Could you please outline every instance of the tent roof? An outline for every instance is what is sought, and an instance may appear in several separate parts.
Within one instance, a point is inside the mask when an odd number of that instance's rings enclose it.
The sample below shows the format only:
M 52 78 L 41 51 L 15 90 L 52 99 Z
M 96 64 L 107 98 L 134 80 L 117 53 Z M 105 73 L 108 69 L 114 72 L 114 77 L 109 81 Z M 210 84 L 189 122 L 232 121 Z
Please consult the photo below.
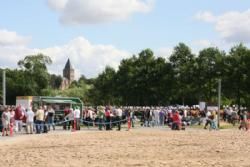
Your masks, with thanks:
M 47 103 L 51 103 L 66 104 L 78 104 L 76 102 L 72 100 L 60 99 L 42 99 L 43 102 Z

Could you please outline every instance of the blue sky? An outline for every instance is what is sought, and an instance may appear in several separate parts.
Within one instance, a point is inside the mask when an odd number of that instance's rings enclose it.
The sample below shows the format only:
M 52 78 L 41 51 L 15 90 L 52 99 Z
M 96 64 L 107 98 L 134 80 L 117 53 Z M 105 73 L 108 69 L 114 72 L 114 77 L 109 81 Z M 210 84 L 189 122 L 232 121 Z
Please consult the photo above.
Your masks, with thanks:
M 51 56 L 55 63 L 54 67 L 50 67 L 51 72 L 60 74 L 66 58 L 70 57 L 79 75 L 84 74 L 89 77 L 96 76 L 107 65 L 117 67 L 121 59 L 136 54 L 141 50 L 145 48 L 152 48 L 157 55 L 167 57 L 171 54 L 171 49 L 180 42 L 185 42 L 196 52 L 202 48 L 215 45 L 223 49 L 227 49 L 234 44 L 241 42 L 248 44 L 250 39 L 250 33 L 248 30 L 249 11 L 250 1 L 238 0 L 145 0 L 37 0 L 33 1 L 27 0 L 13 0 L 9 1 L 2 1 L 0 7 L 0 36 L 2 31 L 4 38 L 0 42 L 0 51 L 1 59 L 7 61 L 1 61 L 0 67 L 15 67 L 13 64 L 25 55 L 20 55 L 42 52 Z M 92 2 L 90 6 L 87 6 L 88 2 Z M 119 6 L 119 1 L 124 4 Z M 103 60 L 96 63 L 98 59 Z M 80 59 L 84 60 L 79 64 Z M 103 10 L 107 12 L 98 12 Z M 8 57 L 12 57 L 10 61 Z

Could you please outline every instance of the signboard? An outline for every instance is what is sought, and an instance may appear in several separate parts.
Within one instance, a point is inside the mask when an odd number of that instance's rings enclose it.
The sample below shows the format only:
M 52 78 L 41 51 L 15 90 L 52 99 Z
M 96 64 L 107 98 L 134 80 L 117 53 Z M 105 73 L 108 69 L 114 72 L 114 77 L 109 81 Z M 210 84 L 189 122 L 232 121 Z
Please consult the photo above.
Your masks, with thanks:
M 210 111 L 218 111 L 218 106 L 207 106 L 207 110 Z
M 20 105 L 26 109 L 30 108 L 32 103 L 32 98 L 33 100 L 32 96 L 18 96 L 16 99 L 16 106 L 19 106 Z
M 204 111 L 206 106 L 206 102 L 199 102 L 199 107 L 201 111 Z

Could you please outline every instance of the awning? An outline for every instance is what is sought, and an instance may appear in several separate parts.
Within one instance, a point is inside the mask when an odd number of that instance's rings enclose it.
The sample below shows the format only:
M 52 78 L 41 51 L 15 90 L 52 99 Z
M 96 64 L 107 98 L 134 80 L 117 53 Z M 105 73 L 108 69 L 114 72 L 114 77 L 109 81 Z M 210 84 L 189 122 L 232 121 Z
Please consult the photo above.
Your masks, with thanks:
M 72 100 L 65 100 L 61 99 L 63 100 L 57 99 L 42 99 L 42 102 L 53 104 L 55 103 L 60 104 L 79 104 L 77 103 Z

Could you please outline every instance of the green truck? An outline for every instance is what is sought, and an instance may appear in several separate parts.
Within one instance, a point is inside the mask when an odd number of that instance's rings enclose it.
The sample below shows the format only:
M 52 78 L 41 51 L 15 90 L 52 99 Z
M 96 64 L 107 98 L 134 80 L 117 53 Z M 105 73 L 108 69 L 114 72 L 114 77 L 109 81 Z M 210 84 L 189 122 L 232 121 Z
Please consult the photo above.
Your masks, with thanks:
M 55 121 L 61 121 L 64 117 L 64 110 L 67 108 L 71 108 L 75 109 L 77 107 L 79 108 L 81 112 L 82 112 L 83 109 L 83 103 L 79 98 L 75 97 L 59 97 L 37 96 L 18 96 L 16 99 L 16 104 L 17 106 L 20 105 L 26 108 L 31 107 L 32 107 L 33 111 L 35 111 L 37 110 L 39 106 L 52 106 L 55 111 Z

